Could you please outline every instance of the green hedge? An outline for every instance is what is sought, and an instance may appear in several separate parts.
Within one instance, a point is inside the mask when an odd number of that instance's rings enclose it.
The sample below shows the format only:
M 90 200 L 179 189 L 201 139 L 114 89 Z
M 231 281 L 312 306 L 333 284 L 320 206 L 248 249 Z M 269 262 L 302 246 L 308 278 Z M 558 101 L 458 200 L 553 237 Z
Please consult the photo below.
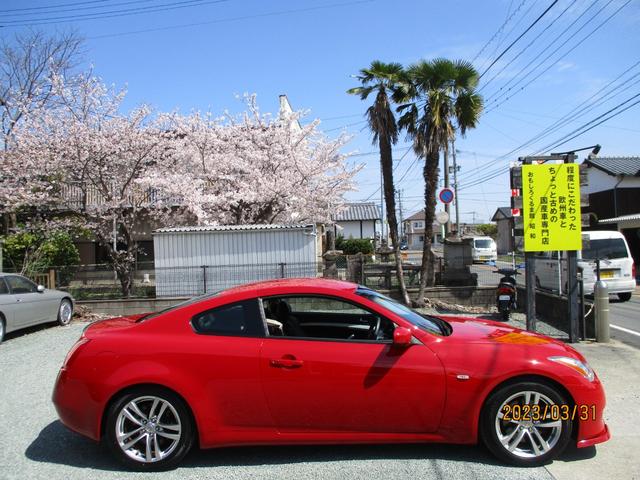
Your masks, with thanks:
M 374 252 L 373 241 L 368 239 L 356 239 L 352 238 L 346 239 L 340 235 L 336 239 L 336 250 L 342 250 L 345 255 L 353 255 L 359 253 L 367 254 L 371 254 Z

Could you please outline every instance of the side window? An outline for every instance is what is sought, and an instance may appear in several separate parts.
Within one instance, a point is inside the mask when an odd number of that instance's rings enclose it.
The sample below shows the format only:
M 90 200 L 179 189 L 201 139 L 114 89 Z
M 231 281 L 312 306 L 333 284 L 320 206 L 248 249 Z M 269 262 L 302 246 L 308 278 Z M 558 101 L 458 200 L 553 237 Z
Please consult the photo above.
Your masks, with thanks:
M 192 326 L 197 333 L 213 335 L 255 337 L 259 337 L 264 336 L 264 329 L 257 299 L 253 299 L 219 307 L 196 314 L 192 319 Z
M 5 278 L 0 278 L 0 295 L 9 293 L 8 288 L 4 279 Z
M 324 339 L 360 341 L 390 341 L 393 337 L 394 323 L 376 313 L 349 302 L 334 297 L 297 295 L 295 296 L 277 296 L 263 299 L 264 315 L 268 330 L 269 336 L 292 337 Z
M 27 279 L 23 277 L 17 276 L 9 276 L 5 277 L 10 288 L 12 293 L 15 294 L 32 293 L 37 292 L 37 287 L 34 283 Z

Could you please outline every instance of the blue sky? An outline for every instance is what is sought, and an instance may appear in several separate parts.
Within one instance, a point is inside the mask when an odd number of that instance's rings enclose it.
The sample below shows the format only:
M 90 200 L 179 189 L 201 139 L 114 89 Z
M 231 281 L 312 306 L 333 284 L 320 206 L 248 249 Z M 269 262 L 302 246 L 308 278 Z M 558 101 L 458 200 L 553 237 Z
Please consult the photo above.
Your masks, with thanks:
M 471 60 L 481 72 L 551 4 L 552 0 L 421 1 L 279 0 L 264 1 L 248 0 L 10 0 L 2 3 L 0 22 L 18 19 L 31 24 L 37 19 L 157 6 L 168 10 L 84 21 L 76 19 L 36 27 L 48 31 L 75 27 L 86 39 L 85 65 L 91 65 L 106 82 L 128 87 L 127 108 L 145 101 L 160 110 L 240 110 L 236 94 L 256 93 L 263 111 L 277 111 L 278 94 L 286 93 L 295 109 L 309 109 L 311 118 L 320 118 L 327 135 L 336 136 L 341 130 L 354 135 L 346 150 L 364 153 L 375 151 L 361 120 L 366 104 L 344 92 L 357 83 L 351 76 L 374 59 L 407 63 L 441 56 Z M 640 1 L 634 0 L 559 0 L 548 13 L 485 74 L 480 85 L 489 105 L 477 128 L 458 141 L 461 221 L 488 220 L 498 206 L 507 206 L 509 193 L 507 167 L 518 155 L 532 154 L 640 92 L 639 63 L 616 83 L 620 86 L 601 102 L 553 130 L 551 134 L 534 144 L 518 148 L 640 60 Z M 640 155 L 640 104 L 562 146 L 559 151 L 601 143 L 601 155 Z M 415 212 L 422 204 L 421 166 L 402 138 L 396 150 L 396 178 L 404 177 L 397 187 L 403 190 L 405 214 Z M 360 190 L 349 195 L 350 200 L 379 200 L 379 166 L 376 154 L 355 156 L 352 160 L 365 166 L 357 178 Z M 3 37 L 28 27 L 5 27 L 1 29 Z M 529 75 L 524 75 L 556 49 L 560 48 Z M 517 81 L 507 96 L 498 96 Z M 575 21 L 573 27 L 562 36 L 562 31 Z M 589 33 L 610 17 L 593 35 Z

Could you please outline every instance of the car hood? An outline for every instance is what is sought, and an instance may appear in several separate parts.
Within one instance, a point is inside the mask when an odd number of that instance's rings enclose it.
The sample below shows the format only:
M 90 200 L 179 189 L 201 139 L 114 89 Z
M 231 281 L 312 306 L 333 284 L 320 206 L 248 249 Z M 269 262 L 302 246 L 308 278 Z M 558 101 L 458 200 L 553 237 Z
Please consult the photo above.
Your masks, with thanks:
M 454 342 L 467 343 L 497 344 L 517 346 L 533 346 L 545 348 L 555 355 L 562 355 L 569 356 L 583 360 L 582 355 L 570 346 L 560 341 L 547 336 L 513 327 L 499 322 L 471 317 L 442 316 L 452 327 L 452 333 L 447 339 Z

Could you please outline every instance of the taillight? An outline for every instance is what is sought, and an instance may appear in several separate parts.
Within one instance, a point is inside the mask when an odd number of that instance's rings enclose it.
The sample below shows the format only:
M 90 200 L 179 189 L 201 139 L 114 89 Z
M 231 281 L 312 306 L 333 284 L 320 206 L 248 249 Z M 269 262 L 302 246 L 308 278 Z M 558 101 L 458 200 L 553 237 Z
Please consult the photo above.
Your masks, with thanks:
M 514 290 L 512 288 L 506 287 L 502 287 L 498 288 L 498 294 L 506 294 L 511 295 Z

